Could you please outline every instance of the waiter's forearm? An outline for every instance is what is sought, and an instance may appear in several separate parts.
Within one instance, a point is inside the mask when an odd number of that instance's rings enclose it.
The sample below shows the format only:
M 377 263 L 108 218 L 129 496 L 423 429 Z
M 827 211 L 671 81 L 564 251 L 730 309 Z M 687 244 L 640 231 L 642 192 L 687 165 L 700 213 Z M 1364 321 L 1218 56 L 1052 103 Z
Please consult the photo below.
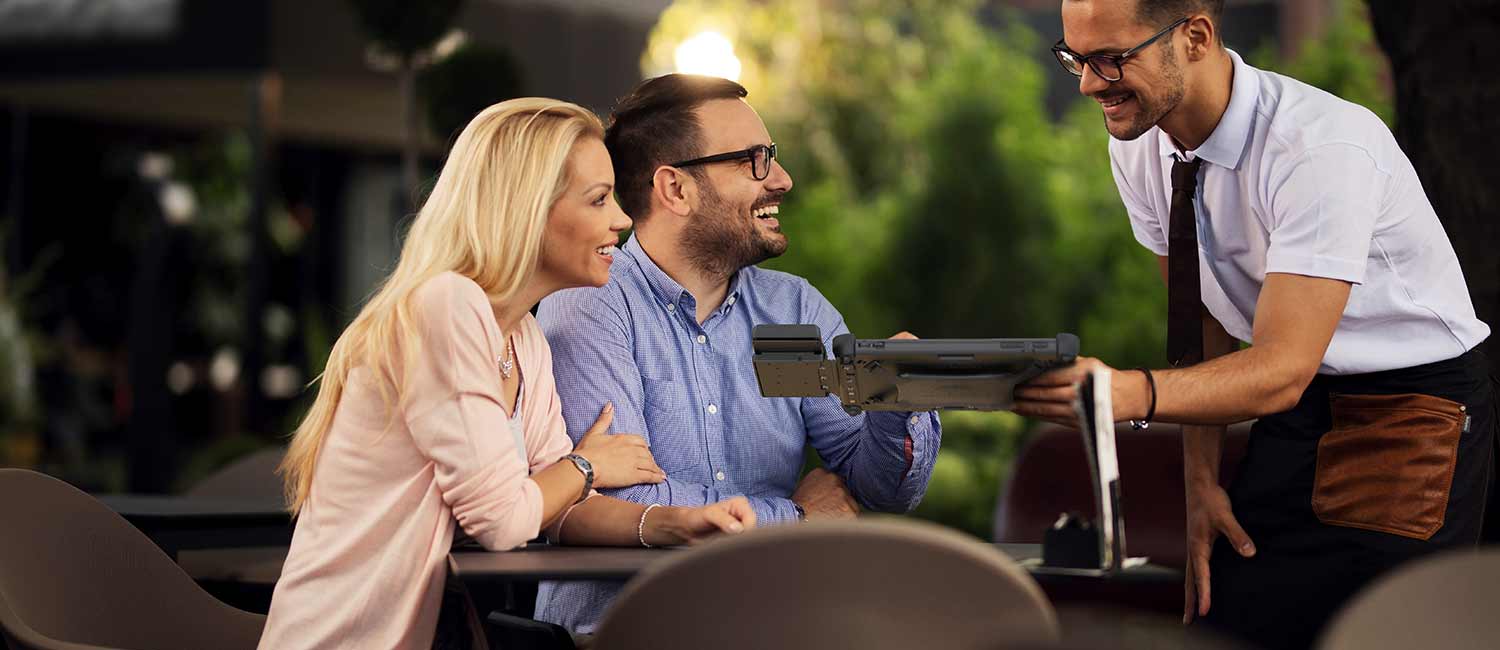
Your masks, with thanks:
M 1154 371 L 1158 398 L 1154 420 L 1185 424 L 1224 425 L 1285 411 L 1295 405 L 1303 391 L 1316 373 L 1317 365 L 1275 345 L 1263 345 L 1235 351 L 1188 368 Z

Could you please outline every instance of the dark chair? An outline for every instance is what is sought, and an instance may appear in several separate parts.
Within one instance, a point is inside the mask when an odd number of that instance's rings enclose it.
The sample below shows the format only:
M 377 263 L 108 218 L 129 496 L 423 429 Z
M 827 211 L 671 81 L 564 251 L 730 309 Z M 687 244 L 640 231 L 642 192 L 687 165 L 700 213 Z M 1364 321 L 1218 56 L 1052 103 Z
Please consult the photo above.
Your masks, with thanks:
M 1127 548 L 1131 556 L 1148 556 L 1153 564 L 1182 569 L 1185 564 L 1185 500 L 1181 429 L 1175 425 L 1155 424 L 1145 431 L 1131 431 L 1127 425 L 1116 432 Z M 994 535 L 997 542 L 1038 543 L 1061 512 L 1078 512 L 1096 518 L 1093 492 L 1082 437 L 1076 429 L 1048 425 L 1037 431 L 1022 451 L 1008 484 L 1004 488 L 997 506 Z M 1228 486 L 1248 441 L 1250 422 L 1231 426 L 1225 441 L 1220 476 L 1221 484 Z
M 264 617 L 235 609 L 209 596 L 150 540 L 114 512 L 85 493 L 57 479 L 28 470 L 0 468 L 0 530 L 6 531 L 0 538 L 0 630 L 11 647 L 23 650 L 72 650 L 118 648 L 175 650 L 226 649 L 255 649 L 265 623 Z
M 202 586 L 216 597 L 243 609 L 262 613 L 268 610 L 274 587 L 280 576 L 288 551 L 287 545 L 271 546 L 181 550 L 177 556 L 178 564 Z M 286 446 L 274 446 L 246 454 L 200 481 L 184 492 L 185 497 L 206 499 L 278 501 L 284 498 L 281 479 L 276 472 L 286 452 Z
M 191 497 L 222 499 L 253 499 L 276 500 L 284 498 L 283 484 L 276 472 L 286 452 L 285 446 L 274 446 L 250 453 L 235 460 L 192 486 L 184 494 Z
M 598 628 L 593 647 L 602 650 L 626 648 L 747 650 L 769 648 L 860 648 L 870 650 L 925 648 L 963 649 L 1000 647 L 1003 643 L 1047 643 L 1058 638 L 1056 615 L 1039 587 L 1026 571 L 993 546 L 940 526 L 912 520 L 881 519 L 849 522 L 814 523 L 757 530 L 687 551 L 629 582 Z

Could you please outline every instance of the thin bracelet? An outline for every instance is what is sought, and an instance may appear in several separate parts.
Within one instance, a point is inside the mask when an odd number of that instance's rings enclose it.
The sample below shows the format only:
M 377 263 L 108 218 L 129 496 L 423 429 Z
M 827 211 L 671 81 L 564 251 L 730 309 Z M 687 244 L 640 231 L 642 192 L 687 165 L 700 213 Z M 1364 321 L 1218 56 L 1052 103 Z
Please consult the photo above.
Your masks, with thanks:
M 573 510 L 591 498 L 599 494 L 596 492 L 591 492 L 580 501 L 569 506 L 562 515 L 557 525 L 557 538 L 554 543 L 557 545 L 562 545 L 562 538 L 564 526 L 567 519 Z
M 1145 430 L 1149 428 L 1149 424 L 1154 418 L 1157 402 L 1157 393 L 1156 386 L 1152 372 L 1148 368 L 1142 367 L 1137 367 L 1133 369 L 1143 372 L 1147 380 L 1150 394 L 1148 410 L 1144 420 L 1131 420 L 1132 428 L 1136 430 Z
M 662 504 L 650 504 L 645 507 L 640 518 L 638 525 L 638 539 L 641 545 L 646 548 L 653 548 L 653 546 L 646 542 L 644 538 L 644 526 L 647 514 L 653 509 L 658 507 Z

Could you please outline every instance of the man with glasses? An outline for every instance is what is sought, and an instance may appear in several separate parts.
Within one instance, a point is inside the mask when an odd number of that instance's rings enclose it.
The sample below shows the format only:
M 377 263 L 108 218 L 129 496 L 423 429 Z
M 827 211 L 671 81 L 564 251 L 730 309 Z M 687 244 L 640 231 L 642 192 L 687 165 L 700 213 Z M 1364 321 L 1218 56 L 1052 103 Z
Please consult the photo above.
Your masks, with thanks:
M 605 141 L 613 160 L 620 205 L 633 221 L 633 236 L 615 254 L 609 283 L 601 288 L 559 292 L 543 301 L 536 316 L 553 350 L 558 389 L 570 435 L 581 437 L 606 401 L 614 404 L 613 431 L 643 434 L 667 481 L 608 491 L 612 496 L 649 504 L 679 505 L 712 503 L 735 494 L 748 497 L 761 525 L 853 517 L 862 509 L 899 513 L 914 509 L 924 494 L 941 441 L 937 413 L 871 412 L 851 417 L 835 398 L 761 398 L 752 362 L 752 328 L 759 324 L 817 324 L 829 350 L 833 337 L 848 331 L 839 313 L 806 279 L 754 266 L 787 250 L 787 239 L 779 224 L 779 205 L 794 183 L 775 158 L 778 149 L 738 83 L 719 78 L 672 74 L 645 81 L 615 107 Z M 536 617 L 584 633 L 591 632 L 619 585 L 572 582 L 541 585 Z M 825 465 L 798 480 L 809 443 Z
M 1138 242 L 1157 254 L 1168 285 L 1168 369 L 1115 372 L 1113 397 L 1116 413 L 1144 428 L 1151 419 L 1184 424 L 1188 561 L 1184 621 L 1205 615 L 1208 622 L 1267 647 L 1306 647 L 1340 604 L 1379 574 L 1409 558 L 1477 543 L 1486 499 L 1495 423 L 1493 390 L 1478 345 L 1490 331 L 1475 315 L 1456 256 L 1413 168 L 1384 124 L 1367 110 L 1292 79 L 1249 66 L 1219 38 L 1223 0 L 1063 0 L 1064 38 L 1052 49 L 1063 68 L 1079 78 L 1079 90 L 1102 106 L 1114 177 Z M 1018 391 L 1017 412 L 1060 421 L 1071 420 L 1072 381 L 1099 361 L 1086 359 L 1077 368 L 1045 376 Z M 1217 486 L 1223 425 L 1255 418 L 1247 454 L 1228 493 Z

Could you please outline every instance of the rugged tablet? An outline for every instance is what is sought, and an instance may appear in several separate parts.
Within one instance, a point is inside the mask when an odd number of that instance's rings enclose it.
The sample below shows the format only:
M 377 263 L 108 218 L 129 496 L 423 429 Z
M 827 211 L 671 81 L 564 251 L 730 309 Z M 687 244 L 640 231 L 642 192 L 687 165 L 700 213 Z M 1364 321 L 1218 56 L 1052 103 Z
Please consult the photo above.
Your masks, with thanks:
M 916 411 L 939 409 L 1000 410 L 1012 409 L 1014 387 L 1050 369 L 1072 363 L 1078 355 L 1079 339 L 1070 333 L 1050 339 L 945 339 L 913 340 L 857 339 L 847 333 L 834 338 L 832 360 L 824 354 L 820 329 L 814 325 L 758 325 L 753 329 L 754 365 L 763 397 L 815 397 L 835 393 L 851 415 L 865 410 Z

